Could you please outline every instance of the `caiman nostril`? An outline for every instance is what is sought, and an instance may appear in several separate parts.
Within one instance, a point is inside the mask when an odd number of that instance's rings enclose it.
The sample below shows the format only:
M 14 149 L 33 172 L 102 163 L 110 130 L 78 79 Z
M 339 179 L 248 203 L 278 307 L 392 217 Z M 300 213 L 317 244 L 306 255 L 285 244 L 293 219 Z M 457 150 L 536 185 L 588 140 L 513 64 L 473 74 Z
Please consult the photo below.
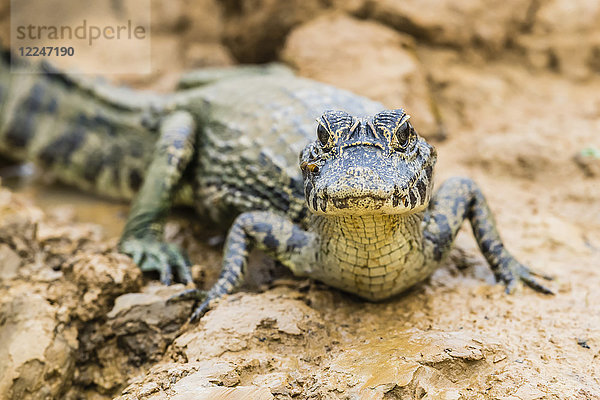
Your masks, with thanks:
M 374 173 L 371 168 L 359 167 L 351 167 L 346 170 L 346 174 L 347 176 L 358 177 L 363 177 L 374 178 L 379 177 Z

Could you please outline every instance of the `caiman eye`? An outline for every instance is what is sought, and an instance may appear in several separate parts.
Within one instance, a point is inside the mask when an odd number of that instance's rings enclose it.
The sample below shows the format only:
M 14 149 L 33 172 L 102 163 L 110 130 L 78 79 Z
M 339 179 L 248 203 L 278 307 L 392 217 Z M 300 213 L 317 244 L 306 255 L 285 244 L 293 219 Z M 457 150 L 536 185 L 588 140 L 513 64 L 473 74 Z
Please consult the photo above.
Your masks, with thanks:
M 329 139 L 330 135 L 328 131 L 323 125 L 319 124 L 318 123 L 317 130 L 317 136 L 319 141 L 322 146 L 325 146 L 329 141 Z
M 399 127 L 395 133 L 396 145 L 401 149 L 406 149 L 408 146 L 412 137 L 413 129 L 409 122 L 405 122 Z

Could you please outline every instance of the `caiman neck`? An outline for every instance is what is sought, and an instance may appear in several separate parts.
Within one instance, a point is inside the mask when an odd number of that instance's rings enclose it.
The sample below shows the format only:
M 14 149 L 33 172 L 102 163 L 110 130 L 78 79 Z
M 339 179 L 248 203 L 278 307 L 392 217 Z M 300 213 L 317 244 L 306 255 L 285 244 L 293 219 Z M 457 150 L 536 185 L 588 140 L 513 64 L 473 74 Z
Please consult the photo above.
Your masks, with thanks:
M 365 243 L 372 243 L 385 242 L 395 237 L 399 234 L 405 236 L 410 235 L 412 240 L 421 241 L 421 223 L 423 219 L 423 212 L 408 214 L 396 214 L 392 215 L 386 214 L 356 215 L 340 215 L 334 216 L 312 215 L 313 224 L 320 232 L 324 236 L 337 236 L 341 234 L 350 241 Z

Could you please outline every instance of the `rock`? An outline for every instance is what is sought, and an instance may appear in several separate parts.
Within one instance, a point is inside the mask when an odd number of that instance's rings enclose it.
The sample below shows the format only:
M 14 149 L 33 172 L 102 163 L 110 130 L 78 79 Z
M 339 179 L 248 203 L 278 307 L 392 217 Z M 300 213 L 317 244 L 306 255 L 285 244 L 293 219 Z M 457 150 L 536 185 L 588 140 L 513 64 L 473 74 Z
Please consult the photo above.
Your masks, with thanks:
M 87 321 L 98 318 L 107 314 L 111 307 L 115 297 L 123 293 L 138 290 L 141 285 L 142 273 L 129 257 L 118 253 L 111 253 L 107 254 L 84 254 L 74 260 L 72 266 L 72 281 L 76 284 L 83 295 L 76 307 L 75 312 L 78 318 L 83 321 Z
M 326 8 L 326 2 L 319 0 L 289 0 L 285 1 L 273 0 L 229 0 L 221 2 L 223 10 L 224 24 L 223 41 L 238 61 L 244 63 L 261 63 L 275 60 L 278 53 L 285 40 L 286 36 L 293 27 L 313 17 Z
M 449 332 L 421 331 L 413 329 L 349 348 L 333 360 L 326 375 L 333 375 L 337 373 L 350 374 L 354 377 L 351 382 L 346 378 L 348 386 L 353 387 L 348 391 L 361 398 L 383 399 L 385 394 L 392 392 L 399 398 L 423 398 L 426 394 L 429 398 L 455 400 L 460 399 L 459 386 L 455 383 L 469 378 L 470 372 L 487 363 L 484 353 L 495 354 L 501 351 L 497 346 L 486 344 L 479 339 L 471 337 L 466 332 Z
M 151 0 L 150 6 L 153 14 L 156 15 L 160 15 L 160 18 L 151 18 L 151 25 L 152 35 L 164 33 L 179 30 L 187 23 L 187 11 L 185 5 L 185 0 L 175 0 L 165 3 L 158 0 Z M 122 7 L 128 11 L 127 15 L 135 13 L 135 1 L 124 1 Z
M 174 285 L 166 287 L 161 285 L 152 285 L 144 288 L 143 293 L 129 293 L 119 296 L 115 301 L 114 307 L 107 315 L 110 334 L 117 336 L 120 345 L 127 353 L 134 354 L 139 358 L 141 362 L 156 361 L 161 357 L 167 347 L 176 336 L 181 325 L 187 321 L 192 311 L 192 302 L 180 302 L 166 303 L 168 298 L 184 290 L 184 285 Z
M 317 337 L 325 333 L 319 328 L 323 323 L 316 312 L 301 301 L 292 299 L 273 293 L 263 293 L 259 295 L 239 294 L 228 297 L 227 301 L 222 301 L 215 309 L 210 311 L 202 318 L 201 323 L 196 329 L 184 333 L 174 341 L 172 351 L 183 354 L 188 361 L 197 361 L 231 352 L 237 352 L 244 349 L 254 347 L 257 336 L 261 337 L 265 340 L 281 340 L 281 336 L 303 339 L 306 332 L 316 328 L 317 334 L 312 340 L 317 344 Z
M 220 1 L 216 0 L 196 0 L 192 2 L 184 0 L 188 4 L 183 8 L 182 14 L 185 19 L 183 23 L 185 30 L 179 34 L 183 34 L 185 42 L 206 44 L 211 43 L 215 44 L 221 42 L 224 26 L 222 5 Z M 170 8 L 170 3 L 159 2 L 165 8 Z
M 0 393 L 2 398 L 17 399 L 60 398 L 78 385 L 99 388 L 100 392 L 107 393 L 124 384 L 123 372 L 140 357 L 130 347 L 123 351 L 118 345 L 114 331 L 104 332 L 98 327 L 115 328 L 104 321 L 117 296 L 138 289 L 143 281 L 141 271 L 128 257 L 108 251 L 109 246 L 102 241 L 99 227 L 91 224 L 79 224 L 72 221 L 46 217 L 40 210 L 30 206 L 19 196 L 0 188 L 0 267 L 2 282 L 0 289 Z
M 528 21 L 530 2 L 519 0 L 509 0 L 504 2 L 492 3 L 482 0 L 471 0 L 458 2 L 451 0 L 411 0 L 407 1 L 391 0 L 366 0 L 364 6 L 358 9 L 362 16 L 380 21 L 401 32 L 407 33 L 415 37 L 418 41 L 460 48 L 480 47 L 490 55 L 506 47 L 507 43 L 511 41 Z
M 82 343 L 79 367 L 75 382 L 81 386 L 92 386 L 102 393 L 109 394 L 122 387 L 130 376 L 134 376 L 143 372 L 161 357 L 169 343 L 173 340 L 179 328 L 187 319 L 191 312 L 191 304 L 182 303 L 166 304 L 166 299 L 184 288 L 181 284 L 168 287 L 150 285 L 141 293 L 127 293 L 140 287 L 129 286 L 129 290 L 123 290 L 120 279 L 120 273 L 128 271 L 116 269 L 111 276 L 107 274 L 102 278 L 97 278 L 97 286 L 86 289 L 83 304 L 75 310 L 86 324 L 81 328 L 79 338 Z M 88 264 L 79 268 L 91 274 L 99 271 Z M 101 285 L 106 284 L 114 286 L 119 292 Z M 114 303 L 109 313 L 106 307 Z M 80 276 L 94 276 L 84 274 L 80 271 Z M 118 254 L 117 261 L 121 257 L 128 258 Z M 93 320 L 87 319 L 91 316 L 96 316 Z M 94 262 L 95 267 L 102 264 Z M 86 301 L 92 299 L 92 305 Z M 113 260 L 115 266 L 120 265 Z
M 147 74 L 136 73 L 118 75 L 119 83 L 124 83 L 130 86 L 149 88 L 162 92 L 171 92 L 176 85 L 179 76 L 185 71 L 196 68 L 219 66 L 225 66 L 233 64 L 233 58 L 227 47 L 223 45 L 222 40 L 223 24 L 222 11 L 218 1 L 214 0 L 199 0 L 191 3 L 186 0 L 177 0 L 166 3 L 155 0 L 151 0 L 152 15 L 151 24 L 151 51 L 152 71 Z M 123 20 L 139 12 L 135 1 L 128 0 L 119 3 L 122 10 Z
M 424 135 L 430 137 L 439 133 L 439 126 L 423 67 L 415 55 L 412 39 L 378 23 L 360 20 L 340 14 L 327 14 L 298 27 L 289 35 L 282 53 L 283 60 L 295 67 L 301 75 L 346 89 L 381 102 L 388 108 L 406 108 L 417 130 Z
M 185 63 L 187 68 L 195 68 L 214 67 L 229 66 L 235 64 L 232 55 L 226 47 L 217 43 L 192 43 L 187 48 L 185 54 Z
M 598 17 L 600 14 L 600 3 L 593 0 L 549 0 L 541 3 L 535 15 L 534 30 L 541 33 L 562 32 L 586 32 L 598 28 Z
M 140 381 L 132 384 L 124 390 L 122 396 L 115 400 L 159 399 L 180 400 L 189 399 L 232 400 L 241 399 L 274 399 L 269 389 L 248 385 L 238 385 L 239 381 L 235 365 L 220 361 L 206 361 L 181 364 L 165 364 L 152 368 L 148 375 Z M 230 376 L 236 376 L 237 380 L 231 381 Z
M 37 208 L 29 204 L 22 198 L 13 194 L 6 189 L 0 187 L 0 242 L 6 244 L 18 254 L 28 260 L 32 260 L 35 252 L 39 247 L 39 243 L 36 242 L 36 238 L 38 225 L 43 217 L 43 213 Z
M 63 325 L 57 316 L 58 308 L 52 305 L 41 295 L 36 293 L 40 288 L 29 285 L 17 287 L 7 292 L 0 292 L 0 361 L 0 392 L 4 399 L 34 399 L 57 398 L 70 387 L 75 365 L 74 353 L 77 349 L 77 332 L 75 327 Z
M 295 395 L 304 393 L 293 388 L 299 384 L 293 376 L 297 369 L 307 368 L 310 364 L 319 360 L 324 348 L 330 345 L 331 336 L 323 327 L 323 322 L 317 312 L 306 305 L 303 301 L 296 299 L 298 292 L 282 289 L 260 294 L 241 293 L 228 296 L 219 302 L 202 319 L 199 324 L 181 335 L 173 343 L 163 361 L 123 391 L 121 399 L 154 398 L 174 399 L 185 398 L 235 399 L 242 398 L 272 399 L 272 393 Z M 144 397 L 140 393 L 150 387 L 157 387 L 161 389 L 152 393 L 152 397 Z M 180 364 L 173 364 L 172 360 L 177 360 Z
M 524 49 L 530 63 L 537 68 L 549 68 L 559 72 L 569 78 L 579 80 L 588 79 L 600 72 L 600 27 L 597 22 L 600 17 L 600 5 L 597 1 L 589 0 L 551 0 L 540 3 L 534 18 L 532 26 L 528 34 L 520 36 L 517 41 L 518 45 Z
M 173 389 L 175 393 L 170 399 L 175 400 L 243 400 L 247 399 L 260 400 L 269 400 L 274 398 L 269 389 L 252 386 L 239 386 L 234 388 L 220 387 L 198 387 L 192 379 L 193 375 L 181 380 Z M 191 382 L 182 385 L 182 381 L 190 380 Z
M 368 336 L 341 336 L 323 329 L 324 322 L 317 312 L 299 300 L 294 299 L 294 291 L 282 290 L 279 294 L 274 291 L 258 294 L 241 293 L 226 297 L 204 316 L 199 325 L 177 338 L 163 361 L 125 389 L 119 400 L 131 399 L 238 398 L 269 398 L 274 395 L 283 398 L 312 395 L 319 398 L 328 398 L 335 394 L 354 398 L 383 399 L 386 394 L 402 398 L 413 398 L 427 394 L 430 398 L 454 400 L 460 398 L 461 390 L 470 383 L 472 374 L 489 367 L 494 361 L 506 359 L 505 349 L 495 342 L 477 337 L 465 331 L 453 332 L 410 330 L 374 333 L 370 325 L 365 327 Z M 180 360 L 180 364 L 173 364 L 172 360 Z M 347 316 L 340 321 L 349 322 Z M 338 326 L 334 330 L 345 329 Z
M 193 2 L 193 6 L 186 7 L 185 12 L 185 30 L 181 34 L 174 37 L 184 43 L 184 51 L 185 69 L 234 65 L 234 59 L 230 51 L 222 42 L 223 30 L 224 30 L 223 13 L 220 2 L 213 0 L 202 0 Z
M 9 280 L 17 276 L 18 270 L 21 264 L 21 257 L 13 250 L 7 244 L 0 243 L 0 281 L 5 280 Z

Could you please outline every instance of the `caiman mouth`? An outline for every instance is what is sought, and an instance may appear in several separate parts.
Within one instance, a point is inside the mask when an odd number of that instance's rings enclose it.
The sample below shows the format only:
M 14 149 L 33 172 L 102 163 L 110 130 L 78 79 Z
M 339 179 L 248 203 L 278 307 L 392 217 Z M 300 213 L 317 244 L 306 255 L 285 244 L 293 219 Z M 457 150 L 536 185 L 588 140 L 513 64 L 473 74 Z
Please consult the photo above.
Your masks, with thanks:
M 357 196 L 338 198 L 330 198 L 334 206 L 339 209 L 355 209 L 376 210 L 382 208 L 390 198 L 379 197 L 367 195 L 368 196 Z
M 354 195 L 350 194 L 343 196 L 314 197 L 312 201 L 312 211 L 318 214 L 325 215 L 356 215 L 379 214 L 391 215 L 394 214 L 403 214 L 421 211 L 426 205 L 412 207 L 408 198 L 409 197 L 394 193 L 387 196 L 379 196 L 373 193 L 368 194 Z

